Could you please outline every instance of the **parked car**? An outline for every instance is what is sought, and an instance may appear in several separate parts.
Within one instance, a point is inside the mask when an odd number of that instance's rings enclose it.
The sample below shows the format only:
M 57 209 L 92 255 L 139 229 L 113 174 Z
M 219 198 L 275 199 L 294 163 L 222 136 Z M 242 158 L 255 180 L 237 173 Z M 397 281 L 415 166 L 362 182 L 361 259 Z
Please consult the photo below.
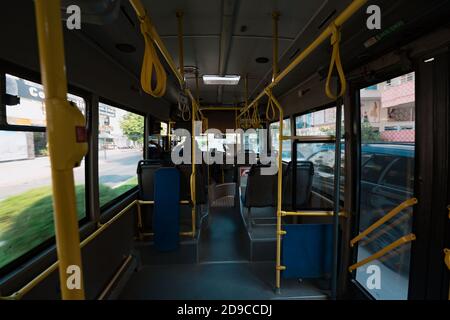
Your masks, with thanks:
M 363 231 L 398 205 L 413 196 L 414 188 L 414 144 L 377 143 L 379 144 L 362 144 L 361 164 L 360 207 L 359 230 Z M 401 237 L 410 233 L 412 228 L 411 209 L 408 209 L 370 234 L 368 238 L 361 241 L 361 245 L 371 253 L 375 253 Z M 315 173 L 313 180 L 313 190 L 328 198 L 333 199 L 334 181 L 334 144 L 322 145 L 322 149 L 314 153 L 305 159 L 314 163 Z M 398 252 L 382 262 L 392 269 L 401 272 L 406 272 L 409 265 L 409 251 L 405 254 L 399 254 L 401 247 L 399 247 Z M 345 177 L 342 172 L 340 183 L 341 193 L 341 201 L 343 201 Z M 341 169 L 345 168 L 343 159 L 344 151 L 342 151 Z

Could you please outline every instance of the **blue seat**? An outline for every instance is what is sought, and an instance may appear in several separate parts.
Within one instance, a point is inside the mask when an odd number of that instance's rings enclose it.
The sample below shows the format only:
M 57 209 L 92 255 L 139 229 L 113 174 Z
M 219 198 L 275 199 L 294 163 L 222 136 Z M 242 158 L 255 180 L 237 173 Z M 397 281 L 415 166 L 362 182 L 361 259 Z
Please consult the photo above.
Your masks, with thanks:
M 291 225 L 284 225 L 283 228 L 287 233 L 283 236 L 282 245 L 282 251 L 281 264 L 287 268 L 282 273 L 282 277 L 287 279 L 292 278 L 318 278 L 325 277 L 331 273 L 332 267 L 332 248 L 333 246 L 332 231 L 333 224 L 293 224 Z
M 180 213 L 180 209 L 179 205 L 180 199 L 180 172 L 175 168 L 159 168 L 154 174 L 154 210 L 153 219 L 154 241 L 155 246 L 158 251 L 172 251 L 177 249 L 179 245 L 179 235 L 180 229 L 179 225 Z

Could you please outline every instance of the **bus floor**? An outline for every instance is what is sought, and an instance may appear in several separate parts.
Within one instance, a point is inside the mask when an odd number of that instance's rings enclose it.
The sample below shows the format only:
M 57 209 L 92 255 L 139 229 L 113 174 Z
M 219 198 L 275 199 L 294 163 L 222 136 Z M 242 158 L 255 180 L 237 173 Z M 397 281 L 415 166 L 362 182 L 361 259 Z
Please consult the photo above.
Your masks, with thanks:
M 260 299 L 326 299 L 327 296 L 317 283 L 306 281 L 300 282 L 296 279 L 282 281 L 282 290 L 277 294 L 274 289 L 275 271 L 275 261 L 255 262 L 249 261 L 246 249 L 246 241 L 247 232 L 240 216 L 238 204 L 233 208 L 212 208 L 208 222 L 203 225 L 200 235 L 199 246 L 199 262 L 188 264 L 173 264 L 145 265 L 132 275 L 120 294 L 119 299 L 202 300 L 235 299 L 239 300 Z

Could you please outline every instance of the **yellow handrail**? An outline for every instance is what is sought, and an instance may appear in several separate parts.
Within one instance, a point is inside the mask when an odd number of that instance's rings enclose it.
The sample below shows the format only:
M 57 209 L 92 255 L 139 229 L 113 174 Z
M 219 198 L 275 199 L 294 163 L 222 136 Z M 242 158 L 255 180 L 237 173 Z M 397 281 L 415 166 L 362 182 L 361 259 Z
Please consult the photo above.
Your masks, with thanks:
M 263 92 L 268 96 L 269 100 L 272 100 L 278 110 L 279 116 L 279 130 L 278 135 L 280 143 L 279 144 L 279 148 L 277 156 L 277 164 L 278 168 L 277 177 L 277 183 L 278 187 L 277 192 L 277 217 L 276 240 L 276 288 L 279 289 L 280 287 L 281 275 L 281 271 L 286 269 L 281 264 L 281 237 L 285 232 L 281 229 L 282 217 L 282 156 L 282 145 L 281 140 L 283 133 L 283 122 L 284 114 L 283 109 L 281 105 L 278 101 L 273 95 L 270 89 L 267 89 Z
M 404 244 L 412 241 L 416 239 L 416 236 L 412 233 L 410 234 L 402 237 L 390 244 L 385 247 L 379 251 L 372 255 L 350 266 L 348 270 L 351 272 L 356 269 L 380 257 L 384 255 L 388 252 Z
M 12 294 L 8 296 L 4 297 L 0 297 L 0 300 L 18 300 L 22 298 L 26 294 L 29 292 L 59 267 L 60 261 L 59 259 L 51 265 L 36 277 L 29 282 L 24 286 Z M 126 213 L 129 212 L 130 208 L 136 204 L 138 200 L 135 200 L 128 205 L 117 214 L 109 220 L 103 224 L 98 225 L 98 229 L 97 229 L 91 234 L 82 241 L 77 244 L 80 249 L 84 247 L 116 221 Z
M 43 84 L 45 95 L 45 102 L 49 151 L 51 165 L 53 200 L 56 243 L 58 257 L 60 261 L 59 277 L 62 297 L 65 300 L 77 300 L 84 299 L 84 290 L 78 224 L 74 183 L 73 168 L 78 166 L 87 152 L 87 141 L 83 141 L 82 137 L 78 136 L 77 132 L 85 130 L 85 118 L 76 106 L 70 104 L 67 100 L 67 81 L 65 71 L 64 46 L 61 18 L 60 1 L 36 0 L 35 7 L 40 63 Z M 79 274 L 81 287 L 76 286 L 69 288 L 70 277 L 73 273 L 72 269 Z
M 325 217 L 330 217 L 334 216 L 334 212 L 332 211 L 281 211 L 281 215 L 284 216 L 306 216 Z M 343 217 L 347 217 L 347 216 L 346 212 L 341 211 L 340 213 L 339 211 L 339 216 Z
M 418 203 L 418 201 L 416 198 L 412 198 L 405 201 L 393 209 L 387 214 L 378 220 L 350 241 L 350 246 L 352 247 L 359 241 L 383 224 L 391 219 L 403 210 Z
M 252 107 L 256 101 L 260 100 L 265 94 L 265 90 L 269 90 L 276 86 L 280 81 L 288 75 L 291 71 L 314 51 L 321 44 L 329 37 L 332 36 L 334 28 L 335 27 L 339 28 L 363 6 L 368 0 L 354 0 L 323 32 L 322 32 L 305 50 L 304 50 L 296 56 L 296 57 L 286 68 L 282 70 L 264 90 L 260 92 L 258 96 L 248 105 L 244 108 L 238 116 L 238 118 L 242 117 L 248 109 Z
M 234 107 L 220 106 L 202 106 L 200 110 L 201 111 L 234 111 L 242 109 L 239 107 Z

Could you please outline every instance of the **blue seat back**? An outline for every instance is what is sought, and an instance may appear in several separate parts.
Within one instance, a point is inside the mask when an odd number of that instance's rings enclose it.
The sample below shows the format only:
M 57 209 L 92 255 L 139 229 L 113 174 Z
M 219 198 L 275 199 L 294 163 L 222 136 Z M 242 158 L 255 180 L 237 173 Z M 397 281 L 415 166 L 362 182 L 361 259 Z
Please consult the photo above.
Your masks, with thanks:
M 179 243 L 179 229 L 180 208 L 179 204 L 180 200 L 180 172 L 175 168 L 159 168 L 154 175 L 154 212 L 153 219 L 154 241 L 155 246 L 158 251 L 168 251 L 177 250 Z
M 286 266 L 286 270 L 282 271 L 282 277 L 287 279 L 290 278 L 319 278 L 324 277 L 330 274 L 332 269 L 332 247 L 333 242 L 332 237 L 332 224 L 294 224 L 292 225 L 284 225 L 283 228 L 287 233 L 283 236 L 282 245 L 282 265 Z

